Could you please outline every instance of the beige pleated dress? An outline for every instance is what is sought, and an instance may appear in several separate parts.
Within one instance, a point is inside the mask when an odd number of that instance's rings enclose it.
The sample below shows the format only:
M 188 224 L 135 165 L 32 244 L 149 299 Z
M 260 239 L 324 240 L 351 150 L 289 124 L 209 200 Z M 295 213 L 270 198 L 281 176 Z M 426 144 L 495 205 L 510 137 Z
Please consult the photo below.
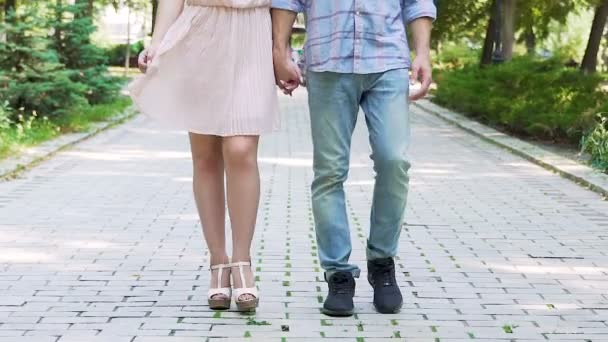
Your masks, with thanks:
M 130 95 L 141 112 L 160 121 L 164 127 L 184 130 L 194 133 L 221 136 L 260 135 L 276 130 L 279 125 L 278 102 L 273 69 L 271 20 L 269 12 L 270 0 L 187 0 L 183 12 L 164 37 L 146 74 L 139 77 L 129 85 Z

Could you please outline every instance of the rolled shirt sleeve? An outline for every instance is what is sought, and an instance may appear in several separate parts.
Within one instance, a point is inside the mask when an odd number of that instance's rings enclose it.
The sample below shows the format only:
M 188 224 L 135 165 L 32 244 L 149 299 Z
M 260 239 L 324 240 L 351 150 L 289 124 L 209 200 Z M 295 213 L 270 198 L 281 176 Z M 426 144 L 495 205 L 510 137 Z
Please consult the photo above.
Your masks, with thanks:
M 304 4 L 304 0 L 272 0 L 271 7 L 276 9 L 280 9 L 292 11 L 298 13 L 304 12 L 305 8 Z
M 409 23 L 419 18 L 426 17 L 433 18 L 431 19 L 435 20 L 437 16 L 437 9 L 433 0 L 404 0 L 404 4 L 403 8 L 404 12 L 403 16 L 406 22 Z M 298 2 L 296 1 L 275 1 L 278 2 Z

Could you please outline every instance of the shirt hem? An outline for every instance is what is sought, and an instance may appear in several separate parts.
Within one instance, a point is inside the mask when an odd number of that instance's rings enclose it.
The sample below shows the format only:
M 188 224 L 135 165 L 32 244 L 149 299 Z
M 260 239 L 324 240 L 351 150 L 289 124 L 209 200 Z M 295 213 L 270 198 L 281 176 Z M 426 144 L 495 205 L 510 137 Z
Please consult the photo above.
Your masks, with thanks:
M 389 65 L 382 67 L 356 71 L 352 69 L 339 68 L 335 67 L 323 67 L 325 66 L 317 67 L 308 67 L 307 69 L 308 71 L 317 73 L 324 72 L 329 72 L 345 74 L 362 74 L 360 75 L 370 74 L 381 73 L 393 70 L 400 69 L 410 69 L 412 63 L 403 63 L 401 64 Z

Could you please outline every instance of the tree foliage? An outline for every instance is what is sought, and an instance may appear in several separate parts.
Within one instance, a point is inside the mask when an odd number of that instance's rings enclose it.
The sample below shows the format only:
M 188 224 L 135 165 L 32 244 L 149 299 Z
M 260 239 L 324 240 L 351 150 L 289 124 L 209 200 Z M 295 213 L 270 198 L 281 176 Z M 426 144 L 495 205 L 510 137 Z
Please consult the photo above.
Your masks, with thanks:
M 91 43 L 90 37 L 96 30 L 91 16 L 87 15 L 89 9 L 87 2 L 79 4 L 69 5 L 58 4 L 53 7 L 53 13 L 50 17 L 47 25 L 56 31 L 51 40 L 51 46 L 58 54 L 60 62 L 68 69 L 72 71 L 71 79 L 87 86 L 86 96 L 91 104 L 99 103 L 107 100 L 117 93 L 119 83 L 107 73 L 107 60 L 103 49 Z
M 46 115 L 60 115 L 67 107 L 80 105 L 86 103 L 85 93 L 87 88 L 84 84 L 71 80 L 72 71 L 66 69 L 59 59 L 57 52 L 50 48 L 50 40 L 45 29 L 45 20 L 40 14 L 37 5 L 9 13 L 6 21 L 0 24 L 0 31 L 5 32 L 9 39 L 0 42 L 0 103 L 6 102 L 15 110 L 14 115 L 29 114 L 36 112 Z
M 489 60 L 496 37 L 496 30 L 500 28 L 503 33 L 508 28 L 509 18 L 501 18 L 490 20 L 495 15 L 492 0 L 465 0 L 459 1 L 439 0 L 437 4 L 439 16 L 434 28 L 433 37 L 435 46 L 451 41 L 461 42 L 463 39 L 473 46 L 485 45 L 489 49 L 483 55 Z M 556 25 L 561 26 L 565 25 L 569 16 L 590 8 L 599 8 L 603 0 L 565 0 L 561 1 L 547 0 L 517 0 L 513 19 L 515 26 L 516 42 L 524 44 L 531 55 L 537 52 L 537 46 L 544 41 L 554 32 Z M 590 41 L 595 37 L 593 47 L 597 46 L 597 37 L 602 35 L 602 32 L 596 32 L 590 37 Z M 597 47 L 590 52 L 588 59 L 597 60 Z M 604 24 L 594 29 L 596 31 L 604 31 Z M 502 25 L 501 27 L 488 27 L 494 23 Z M 512 45 L 514 42 L 505 41 L 503 36 L 503 43 Z M 499 0 L 503 5 L 503 11 L 506 0 Z M 508 51 L 512 46 L 503 46 Z
M 54 1 L 24 2 L 11 1 L 11 8 L 0 23 L 0 32 L 4 34 L 4 39 L 0 39 L 0 103 L 8 103 L 13 117 L 30 115 L 34 113 L 55 118 L 76 107 L 110 101 L 117 95 L 120 86 L 117 80 L 109 75 L 104 51 L 93 44 L 90 40 L 91 34 L 96 30 L 90 12 L 89 0 L 70 4 L 66 1 L 56 0 Z
M 433 30 L 433 43 L 459 40 L 463 38 L 468 38 L 474 41 L 478 41 L 482 38 L 490 7 L 492 1 L 486 0 L 463 0 L 459 1 L 439 0 L 437 3 L 438 17 Z

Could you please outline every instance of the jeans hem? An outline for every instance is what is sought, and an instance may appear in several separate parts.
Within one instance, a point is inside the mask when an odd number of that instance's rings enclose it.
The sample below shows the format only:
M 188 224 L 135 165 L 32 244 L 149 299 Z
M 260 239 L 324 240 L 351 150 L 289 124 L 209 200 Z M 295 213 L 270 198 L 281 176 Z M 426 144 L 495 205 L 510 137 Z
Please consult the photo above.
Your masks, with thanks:
M 340 269 L 326 270 L 324 273 L 325 281 L 326 281 L 334 274 L 338 272 L 348 272 L 352 274 L 354 278 L 359 278 L 360 276 L 361 270 L 357 268 L 356 269 L 348 270 L 338 270 Z
M 393 258 L 398 254 L 396 253 L 380 253 L 377 251 L 370 250 L 369 247 L 366 252 L 366 256 L 368 261 L 379 259 L 389 258 Z

